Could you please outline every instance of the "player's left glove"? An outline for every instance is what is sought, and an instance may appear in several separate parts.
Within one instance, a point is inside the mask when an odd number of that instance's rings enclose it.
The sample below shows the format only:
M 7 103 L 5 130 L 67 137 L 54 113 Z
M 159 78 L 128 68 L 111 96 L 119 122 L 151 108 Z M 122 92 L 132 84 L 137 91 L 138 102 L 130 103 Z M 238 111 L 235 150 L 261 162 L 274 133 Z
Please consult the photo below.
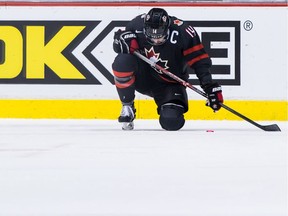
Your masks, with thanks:
M 218 111 L 221 107 L 220 103 L 223 103 L 224 99 L 223 101 L 222 89 L 221 86 L 217 83 L 214 83 L 210 84 L 203 86 L 203 88 L 208 97 L 206 104 L 206 106 L 210 106 L 214 111 Z
M 140 48 L 138 44 L 136 34 L 131 31 L 123 31 L 119 29 L 118 31 L 114 33 L 114 35 L 113 48 L 116 53 L 128 53 L 126 54 L 133 53 Z

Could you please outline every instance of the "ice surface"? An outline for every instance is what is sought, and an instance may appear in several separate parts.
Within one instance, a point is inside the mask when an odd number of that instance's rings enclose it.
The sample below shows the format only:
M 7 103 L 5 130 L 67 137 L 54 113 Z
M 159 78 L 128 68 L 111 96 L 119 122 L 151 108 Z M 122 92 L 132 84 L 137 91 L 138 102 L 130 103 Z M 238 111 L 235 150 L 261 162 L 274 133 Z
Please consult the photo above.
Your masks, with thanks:
M 7 216 L 198 216 L 287 216 L 287 122 L 257 122 L 263 125 L 277 123 L 283 132 L 265 132 L 244 121 L 188 121 L 181 131 L 168 132 L 161 129 L 158 122 L 154 120 L 135 120 L 135 131 L 122 131 L 119 122 L 108 120 L 24 120 L 2 119 L 0 123 L 0 216 Z M 207 133 L 206 130 L 215 130 Z

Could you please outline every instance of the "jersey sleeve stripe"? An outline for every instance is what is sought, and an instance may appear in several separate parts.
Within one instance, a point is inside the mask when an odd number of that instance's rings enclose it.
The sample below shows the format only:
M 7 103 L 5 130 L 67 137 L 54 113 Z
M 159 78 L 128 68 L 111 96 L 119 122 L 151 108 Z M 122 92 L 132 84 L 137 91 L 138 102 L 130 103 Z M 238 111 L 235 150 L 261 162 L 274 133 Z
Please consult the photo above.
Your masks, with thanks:
M 202 44 L 198 44 L 200 45 L 193 46 L 192 48 L 187 49 L 183 51 L 183 55 L 186 56 L 192 53 L 200 50 L 204 48 Z
M 209 58 L 209 56 L 206 52 L 205 54 L 203 54 L 197 57 L 192 59 L 193 60 L 188 61 L 188 65 L 191 66 L 195 63 L 203 59 L 208 58 Z

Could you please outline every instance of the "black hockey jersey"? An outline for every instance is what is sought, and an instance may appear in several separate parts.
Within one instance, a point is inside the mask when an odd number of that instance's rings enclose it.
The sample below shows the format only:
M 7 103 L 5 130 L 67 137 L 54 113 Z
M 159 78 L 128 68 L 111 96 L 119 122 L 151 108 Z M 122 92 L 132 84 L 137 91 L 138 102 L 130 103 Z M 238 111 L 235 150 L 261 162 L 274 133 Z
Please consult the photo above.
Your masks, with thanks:
M 127 24 L 126 29 L 136 33 L 140 52 L 150 59 L 157 63 L 162 67 L 168 70 L 181 78 L 187 81 L 189 76 L 188 72 L 184 69 L 188 66 L 194 69 L 196 74 L 200 81 L 200 84 L 204 85 L 212 82 L 211 75 L 209 69 L 211 66 L 211 60 L 209 56 L 206 52 L 203 46 L 197 33 L 194 28 L 183 21 L 175 17 L 170 16 L 171 23 L 169 29 L 169 36 L 167 40 L 164 44 L 160 45 L 153 46 L 147 41 L 143 31 L 145 13 L 136 17 Z M 163 79 L 171 80 L 171 79 L 162 75 L 158 75 Z

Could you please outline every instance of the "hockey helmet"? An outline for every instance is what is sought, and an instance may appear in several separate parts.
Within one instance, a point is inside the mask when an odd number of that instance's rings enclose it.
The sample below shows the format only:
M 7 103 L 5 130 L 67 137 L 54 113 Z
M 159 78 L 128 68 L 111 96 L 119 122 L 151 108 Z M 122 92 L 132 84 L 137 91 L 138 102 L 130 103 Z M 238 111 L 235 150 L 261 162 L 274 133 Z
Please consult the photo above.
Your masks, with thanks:
M 165 43 L 169 36 L 169 32 L 170 20 L 168 13 L 163 9 L 159 8 L 153 8 L 145 15 L 144 22 L 144 33 L 149 43 L 153 45 L 160 45 L 164 43 Z

